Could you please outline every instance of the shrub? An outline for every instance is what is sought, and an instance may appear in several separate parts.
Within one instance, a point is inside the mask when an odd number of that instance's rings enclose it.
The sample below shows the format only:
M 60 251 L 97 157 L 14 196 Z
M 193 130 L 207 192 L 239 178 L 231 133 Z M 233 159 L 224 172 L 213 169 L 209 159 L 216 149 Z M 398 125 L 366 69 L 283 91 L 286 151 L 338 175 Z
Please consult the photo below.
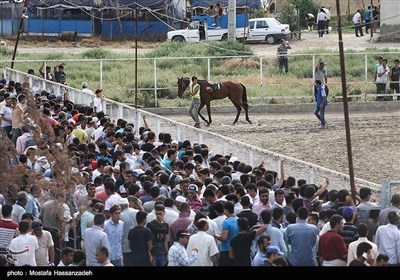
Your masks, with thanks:
M 111 51 L 106 50 L 102 48 L 94 48 L 87 51 L 86 51 L 81 54 L 82 58 L 91 59 L 101 59 L 112 58 L 112 54 Z
M 306 20 L 305 16 L 309 13 L 311 13 L 316 17 L 319 10 L 317 4 L 312 0 L 288 0 L 283 6 L 277 18 L 282 23 L 290 25 L 290 30 L 293 31 L 299 30 L 302 27 L 306 27 Z M 297 15 L 297 9 L 299 9 L 300 14 L 301 15 Z M 299 16 L 300 26 L 298 26 L 298 16 Z

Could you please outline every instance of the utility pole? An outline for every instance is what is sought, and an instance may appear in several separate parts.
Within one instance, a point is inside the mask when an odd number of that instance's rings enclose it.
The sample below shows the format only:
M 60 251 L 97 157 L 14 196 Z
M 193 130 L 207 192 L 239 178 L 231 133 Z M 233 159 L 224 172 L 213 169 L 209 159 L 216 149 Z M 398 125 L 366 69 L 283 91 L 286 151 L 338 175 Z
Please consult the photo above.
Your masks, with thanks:
M 356 190 L 355 186 L 353 164 L 352 151 L 350 130 L 349 113 L 347 96 L 346 73 L 344 55 L 344 51 L 342 35 L 342 24 L 339 0 L 336 0 L 337 11 L 338 21 L 338 27 L 339 47 L 340 61 L 341 75 L 341 79 L 343 98 L 343 103 L 345 123 L 346 140 L 349 170 L 350 182 L 350 186 L 352 197 L 355 203 L 356 195 Z
M 233 40 L 237 39 L 236 38 L 235 34 L 236 28 L 236 0 L 229 0 L 228 3 L 228 39 Z
M 137 103 L 138 79 L 137 75 L 138 73 L 138 60 L 137 62 L 138 56 L 138 8 L 136 3 L 135 12 L 135 109 L 137 110 L 138 101 Z
M 20 35 L 22 31 L 23 23 L 25 17 L 27 17 L 26 12 L 27 14 L 27 9 L 29 2 L 29 0 L 25 0 L 23 10 L 21 14 L 21 15 L 18 32 L 17 35 L 16 42 L 14 48 L 12 60 L 11 65 L 11 69 L 15 68 L 14 67 L 14 64 L 17 50 L 19 41 Z

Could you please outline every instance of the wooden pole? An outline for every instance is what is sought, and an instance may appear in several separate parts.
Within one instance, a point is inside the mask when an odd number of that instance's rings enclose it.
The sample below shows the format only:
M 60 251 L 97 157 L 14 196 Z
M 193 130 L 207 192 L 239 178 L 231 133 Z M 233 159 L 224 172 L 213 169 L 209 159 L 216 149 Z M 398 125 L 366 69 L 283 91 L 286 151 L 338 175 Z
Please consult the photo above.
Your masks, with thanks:
M 12 60 L 11 65 L 11 69 L 15 68 L 14 67 L 14 64 L 17 50 L 19 41 L 20 35 L 22 31 L 23 23 L 25 15 L 26 16 L 28 4 L 29 4 L 29 0 L 25 0 L 23 9 L 20 20 L 19 27 L 17 35 L 16 42 L 14 48 Z
M 138 76 L 137 78 L 138 70 L 138 64 L 137 60 L 138 54 L 137 56 L 138 42 L 138 9 L 136 4 L 135 13 L 135 109 L 137 109 L 138 102 L 137 98 L 138 84 L 137 86 L 138 80 Z
M 343 98 L 343 102 L 345 123 L 346 138 L 348 161 L 349 168 L 350 184 L 351 193 L 354 203 L 356 200 L 356 191 L 354 177 L 353 163 L 351 141 L 349 116 L 349 114 L 347 95 L 346 74 L 345 62 L 344 57 L 344 51 L 342 35 L 342 27 L 340 7 L 339 0 L 336 0 L 337 11 L 338 19 L 338 28 L 339 46 L 340 62 L 341 74 L 341 78 Z

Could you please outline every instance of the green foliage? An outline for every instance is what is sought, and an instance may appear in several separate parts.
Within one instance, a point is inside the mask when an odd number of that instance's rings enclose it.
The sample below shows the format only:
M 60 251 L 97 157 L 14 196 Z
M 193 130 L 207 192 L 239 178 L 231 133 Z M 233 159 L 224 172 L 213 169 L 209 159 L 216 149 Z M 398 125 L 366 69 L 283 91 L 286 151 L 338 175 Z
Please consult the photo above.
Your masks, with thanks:
M 255 10 L 250 16 L 250 18 L 261 18 L 266 17 L 268 16 L 266 11 L 263 9 L 257 9 L 259 10 Z
M 228 40 L 226 41 L 210 41 L 205 44 L 196 42 L 196 43 L 165 42 L 155 49 L 145 54 L 143 57 L 149 58 L 170 57 L 192 57 L 215 56 L 227 56 L 248 55 L 252 55 L 253 53 L 249 47 L 235 40 Z
M 282 23 L 290 25 L 290 31 L 296 31 L 302 28 L 306 27 L 306 20 L 305 16 L 309 13 L 313 14 L 316 18 L 319 8 L 317 4 L 312 0 L 287 0 L 283 6 L 277 18 Z M 299 17 L 300 26 L 298 26 L 298 15 Z M 297 14 L 299 9 L 299 15 Z
M 9 48 L 6 46 L 0 46 L 0 55 L 10 56 L 13 54 L 13 50 L 12 52 L 11 48 Z
M 82 58 L 91 59 L 102 59 L 113 58 L 111 51 L 103 49 L 104 48 L 94 48 L 92 49 L 91 49 L 82 53 L 81 56 Z

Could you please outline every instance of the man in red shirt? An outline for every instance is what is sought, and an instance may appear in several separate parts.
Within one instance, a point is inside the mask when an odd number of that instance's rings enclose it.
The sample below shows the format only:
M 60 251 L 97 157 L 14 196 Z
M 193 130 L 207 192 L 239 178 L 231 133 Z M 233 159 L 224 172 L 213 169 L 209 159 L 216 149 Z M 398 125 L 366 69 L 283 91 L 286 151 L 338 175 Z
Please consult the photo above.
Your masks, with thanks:
M 323 259 L 322 266 L 346 266 L 346 263 L 348 251 L 343 238 L 340 234 L 343 230 L 344 224 L 342 215 L 335 214 L 330 218 L 331 229 L 324 234 L 320 237 L 319 246 L 319 256 Z

